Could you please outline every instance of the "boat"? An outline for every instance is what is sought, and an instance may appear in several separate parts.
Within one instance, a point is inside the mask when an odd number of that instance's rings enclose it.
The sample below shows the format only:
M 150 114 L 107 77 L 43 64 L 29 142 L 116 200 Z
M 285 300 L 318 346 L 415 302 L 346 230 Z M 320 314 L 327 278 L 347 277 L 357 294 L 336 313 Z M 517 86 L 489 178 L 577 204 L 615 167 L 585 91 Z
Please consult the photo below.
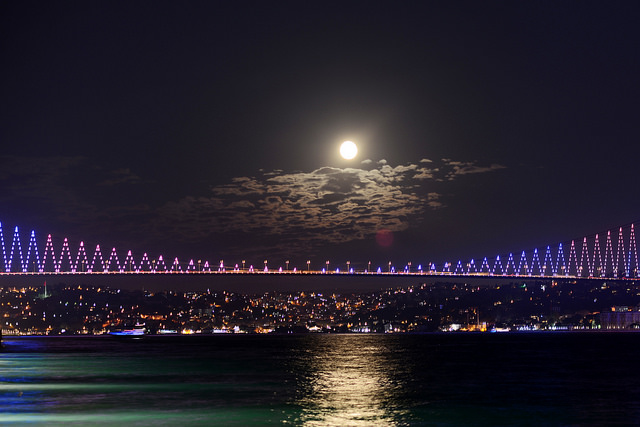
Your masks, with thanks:
M 125 337 L 140 338 L 146 334 L 146 329 L 144 324 L 137 324 L 131 329 L 125 329 L 117 331 L 113 331 L 109 333 L 109 335 L 119 337 Z

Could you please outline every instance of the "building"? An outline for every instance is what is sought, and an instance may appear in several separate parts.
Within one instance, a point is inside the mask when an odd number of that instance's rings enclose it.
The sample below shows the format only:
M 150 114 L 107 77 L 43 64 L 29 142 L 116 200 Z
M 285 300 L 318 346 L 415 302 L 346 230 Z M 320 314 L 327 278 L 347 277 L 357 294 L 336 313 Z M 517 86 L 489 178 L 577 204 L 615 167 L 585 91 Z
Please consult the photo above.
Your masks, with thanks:
M 640 307 L 615 306 L 608 312 L 604 312 L 600 313 L 601 328 L 604 330 L 629 329 L 634 329 L 640 327 Z

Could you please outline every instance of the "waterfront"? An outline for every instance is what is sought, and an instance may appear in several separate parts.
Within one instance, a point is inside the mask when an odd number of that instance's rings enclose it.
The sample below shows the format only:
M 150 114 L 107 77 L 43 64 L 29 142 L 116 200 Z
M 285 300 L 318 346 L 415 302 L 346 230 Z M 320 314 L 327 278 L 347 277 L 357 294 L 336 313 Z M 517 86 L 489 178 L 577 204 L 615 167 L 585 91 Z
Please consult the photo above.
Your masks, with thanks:
M 640 423 L 640 376 L 634 368 L 640 337 L 637 333 L 589 333 L 432 334 L 388 335 L 242 335 L 149 337 L 139 340 L 119 340 L 107 337 L 6 337 L 0 357 L 0 420 L 2 424 L 77 425 L 337 425 L 630 425 Z
M 371 292 L 273 291 L 256 294 L 215 290 L 180 292 L 172 291 L 150 292 L 58 284 L 44 289 L 38 286 L 22 288 L 10 287 L 0 288 L 0 306 L 4 309 L 1 325 L 4 335 L 102 335 L 142 326 L 147 334 L 181 333 L 185 334 L 299 332 L 412 332 L 514 330 L 520 331 L 543 330 L 612 330 L 637 329 L 640 325 L 640 290 L 631 282 L 554 280 L 550 281 L 527 281 L 486 283 L 482 286 L 465 283 L 440 283 L 392 288 Z

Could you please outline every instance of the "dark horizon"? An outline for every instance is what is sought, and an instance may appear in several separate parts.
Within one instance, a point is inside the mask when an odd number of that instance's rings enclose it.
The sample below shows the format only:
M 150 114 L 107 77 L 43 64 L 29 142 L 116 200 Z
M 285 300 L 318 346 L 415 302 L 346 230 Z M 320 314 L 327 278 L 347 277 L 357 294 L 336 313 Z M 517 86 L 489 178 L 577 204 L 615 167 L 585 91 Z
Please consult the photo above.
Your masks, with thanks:
M 25 286 L 43 287 L 46 280 L 48 286 L 55 285 L 108 287 L 114 289 L 143 290 L 153 291 L 174 290 L 180 292 L 213 290 L 246 293 L 260 293 L 272 291 L 333 291 L 340 292 L 373 291 L 400 286 L 416 285 L 424 282 L 427 277 L 401 277 L 388 275 L 370 276 L 335 275 L 293 275 L 235 274 L 219 274 L 204 275 L 186 274 L 155 274 L 150 277 L 119 275 L 87 275 L 65 276 L 46 275 L 30 276 L 8 276 L 0 275 L 0 287 Z
M 412 286 L 447 284 L 463 284 L 482 287 L 513 284 L 534 283 L 575 283 L 580 287 L 589 287 L 596 283 L 628 283 L 634 287 L 639 281 L 620 278 L 594 278 L 503 276 L 483 276 L 467 277 L 444 275 L 425 275 L 407 276 L 391 274 L 354 275 L 340 274 L 299 275 L 289 274 L 211 274 L 181 273 L 179 274 L 153 274 L 142 276 L 119 274 L 95 275 L 32 275 L 24 276 L 0 275 L 0 287 L 40 287 L 44 289 L 45 281 L 48 286 L 86 286 L 128 290 L 143 290 L 152 292 L 167 291 L 185 292 L 224 291 L 246 294 L 261 294 L 267 292 L 295 292 L 303 291 L 344 293 L 361 292 L 374 292 L 383 290 L 404 288 Z

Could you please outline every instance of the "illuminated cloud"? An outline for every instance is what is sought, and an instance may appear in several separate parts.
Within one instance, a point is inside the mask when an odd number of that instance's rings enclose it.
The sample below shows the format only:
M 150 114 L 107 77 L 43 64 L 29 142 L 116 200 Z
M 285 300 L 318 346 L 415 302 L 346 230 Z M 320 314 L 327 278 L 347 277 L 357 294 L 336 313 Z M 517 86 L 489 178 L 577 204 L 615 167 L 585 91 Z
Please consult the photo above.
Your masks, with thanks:
M 209 197 L 190 197 L 166 204 L 159 212 L 161 227 L 173 227 L 184 236 L 201 236 L 202 230 L 213 238 L 218 234 L 236 233 L 252 236 L 272 236 L 274 242 L 291 250 L 302 249 L 308 250 L 310 244 L 336 244 L 373 237 L 380 228 L 396 232 L 407 230 L 421 222 L 427 211 L 446 207 L 441 193 L 431 188 L 433 184 L 451 181 L 462 175 L 488 172 L 501 168 L 497 166 L 481 167 L 469 162 L 455 162 L 445 159 L 437 165 L 431 160 L 423 159 L 419 164 L 389 165 L 386 160 L 379 160 L 372 169 L 324 167 L 308 172 L 262 171 L 261 175 L 237 177 L 227 184 L 213 186 Z M 369 161 L 365 165 L 371 166 L 373 162 Z
M 387 228 L 396 232 L 408 228 L 411 219 L 417 217 L 424 208 L 422 198 L 403 182 L 406 172 L 406 167 L 391 168 L 387 166 L 383 169 L 365 170 L 326 167 L 310 172 L 267 174 L 257 177 L 244 177 L 235 179 L 229 184 L 212 187 L 212 197 L 202 198 L 186 198 L 176 203 L 168 203 L 160 214 L 172 221 L 187 217 L 204 217 L 211 232 L 237 232 L 276 235 L 287 240 L 306 239 L 335 243 L 364 238 L 375 233 L 379 228 Z

